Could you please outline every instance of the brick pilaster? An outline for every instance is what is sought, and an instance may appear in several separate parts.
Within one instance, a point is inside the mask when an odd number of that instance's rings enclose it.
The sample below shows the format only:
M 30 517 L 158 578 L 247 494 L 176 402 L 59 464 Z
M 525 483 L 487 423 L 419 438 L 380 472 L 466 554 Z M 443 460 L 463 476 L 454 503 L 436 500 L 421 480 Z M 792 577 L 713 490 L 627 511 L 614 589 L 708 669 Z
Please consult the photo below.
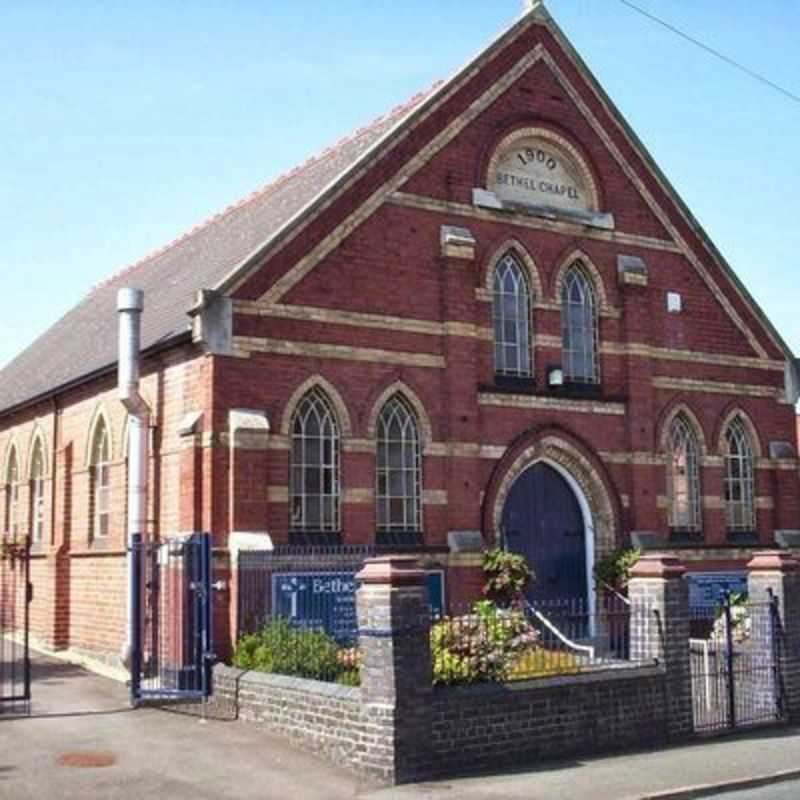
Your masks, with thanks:
M 785 709 L 791 722 L 800 721 L 800 561 L 786 551 L 766 550 L 756 553 L 748 565 L 748 581 L 749 599 L 751 603 L 766 603 L 775 598 L 777 609 L 777 632 L 779 639 L 779 661 L 784 690 Z
M 633 570 L 629 587 L 629 597 L 631 604 L 631 658 L 635 660 L 657 659 L 667 671 L 665 703 L 668 707 L 667 731 L 670 738 L 677 738 L 691 734 L 693 730 L 693 719 L 689 640 L 689 598 L 684 566 L 673 556 L 655 553 L 644 555 Z
M 360 585 L 357 595 L 357 608 L 362 659 L 361 678 L 362 714 L 372 734 L 367 742 L 362 765 L 367 772 L 393 783 L 411 782 L 423 771 L 431 730 L 431 696 L 432 690 L 429 611 L 424 572 L 413 557 L 386 557 L 369 559 L 357 577 Z
M 450 442 L 467 442 L 478 441 L 480 437 L 479 412 L 475 390 L 479 380 L 480 341 L 476 337 L 445 335 L 442 340 L 446 364 L 443 392 L 444 406 L 448 411 L 442 421 L 443 435 Z M 475 326 L 477 318 L 475 291 L 475 241 L 468 229 L 443 226 L 441 230 L 441 262 L 442 312 L 445 325 Z M 482 481 L 479 458 L 461 457 L 447 459 L 447 530 L 477 530 L 480 526 L 479 511 L 470 499 L 480 492 Z

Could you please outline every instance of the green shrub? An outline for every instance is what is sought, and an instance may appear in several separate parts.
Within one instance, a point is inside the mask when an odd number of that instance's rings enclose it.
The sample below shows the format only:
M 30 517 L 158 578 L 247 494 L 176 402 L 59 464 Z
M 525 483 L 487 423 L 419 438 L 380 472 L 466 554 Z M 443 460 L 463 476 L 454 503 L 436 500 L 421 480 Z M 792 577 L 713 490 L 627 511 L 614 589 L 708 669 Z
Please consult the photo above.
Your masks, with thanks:
M 360 686 L 360 671 L 356 669 L 349 669 L 341 672 L 336 679 L 336 683 L 341 685 L 355 687 Z
M 277 619 L 269 622 L 257 633 L 244 636 L 237 645 L 232 662 L 234 666 L 244 669 L 294 676 L 323 681 L 348 681 L 347 685 L 357 685 L 358 675 L 358 661 L 352 650 L 344 650 L 325 632 L 294 628 L 287 620 Z
M 641 549 L 628 548 L 617 551 L 597 561 L 594 568 L 594 576 L 601 588 L 609 588 L 619 592 L 626 591 L 631 571 L 641 557 Z
M 526 590 L 535 577 L 524 556 L 498 548 L 484 552 L 483 570 L 485 577 L 483 593 L 487 599 L 503 609 L 524 604 Z
M 473 606 L 472 613 L 442 620 L 431 628 L 431 641 L 434 684 L 465 684 L 478 682 L 501 681 L 508 678 L 521 655 L 536 648 L 539 640 L 539 634 L 528 622 L 523 612 L 516 610 L 499 608 L 491 601 L 481 601 Z

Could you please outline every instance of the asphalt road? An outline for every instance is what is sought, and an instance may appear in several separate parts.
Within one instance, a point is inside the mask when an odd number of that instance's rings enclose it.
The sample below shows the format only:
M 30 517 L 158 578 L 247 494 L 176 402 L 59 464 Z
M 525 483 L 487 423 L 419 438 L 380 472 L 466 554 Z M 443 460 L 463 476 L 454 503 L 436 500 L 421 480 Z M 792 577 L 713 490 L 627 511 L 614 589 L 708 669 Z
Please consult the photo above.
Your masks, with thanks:
M 754 789 L 714 795 L 715 800 L 800 800 L 800 781 L 791 781 Z

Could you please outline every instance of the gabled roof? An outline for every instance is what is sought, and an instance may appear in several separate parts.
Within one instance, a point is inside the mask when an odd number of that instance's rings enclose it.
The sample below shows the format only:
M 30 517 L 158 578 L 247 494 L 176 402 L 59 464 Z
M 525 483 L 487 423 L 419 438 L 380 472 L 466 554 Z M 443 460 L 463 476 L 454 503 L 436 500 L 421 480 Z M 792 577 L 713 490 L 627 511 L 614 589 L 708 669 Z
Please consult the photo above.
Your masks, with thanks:
M 471 77 L 477 67 L 505 45 L 532 18 L 545 23 L 560 45 L 565 49 L 670 198 L 768 333 L 794 364 L 791 350 L 737 277 L 559 27 L 553 21 L 541 0 L 533 0 L 528 11 L 453 77 L 423 93 L 289 173 L 102 284 L 0 372 L 0 415 L 113 367 L 116 362 L 116 290 L 124 286 L 144 289 L 147 299 L 142 325 L 144 351 L 174 343 L 189 335 L 188 313 L 200 288 L 228 292 L 262 263 L 266 253 L 292 235 L 296 227 L 323 208 L 329 199 L 342 191 L 351 177 L 389 149 L 421 118 L 446 96 Z
M 288 173 L 94 288 L 89 295 L 0 371 L 0 414 L 115 366 L 117 358 L 117 334 L 116 291 L 124 286 L 145 290 L 146 306 L 142 321 L 142 344 L 144 351 L 166 345 L 188 335 L 190 324 L 188 314 L 198 290 L 217 286 L 232 269 L 339 178 L 391 129 L 408 116 L 426 98 L 424 92 Z

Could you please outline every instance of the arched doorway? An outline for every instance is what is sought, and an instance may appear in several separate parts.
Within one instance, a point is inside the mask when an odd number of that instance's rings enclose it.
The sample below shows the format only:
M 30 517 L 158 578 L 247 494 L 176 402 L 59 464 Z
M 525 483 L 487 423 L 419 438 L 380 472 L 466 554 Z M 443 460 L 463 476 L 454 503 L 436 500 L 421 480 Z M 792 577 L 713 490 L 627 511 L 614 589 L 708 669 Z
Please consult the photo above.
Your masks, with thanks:
M 558 469 L 543 461 L 539 461 L 523 471 L 514 482 L 505 501 L 502 517 L 502 532 L 506 548 L 524 555 L 537 577 L 529 591 L 529 600 L 544 604 L 567 601 L 579 601 L 587 610 L 591 605 L 588 581 L 592 557 L 592 543 L 587 535 L 586 502 L 581 503 L 577 485 Z

